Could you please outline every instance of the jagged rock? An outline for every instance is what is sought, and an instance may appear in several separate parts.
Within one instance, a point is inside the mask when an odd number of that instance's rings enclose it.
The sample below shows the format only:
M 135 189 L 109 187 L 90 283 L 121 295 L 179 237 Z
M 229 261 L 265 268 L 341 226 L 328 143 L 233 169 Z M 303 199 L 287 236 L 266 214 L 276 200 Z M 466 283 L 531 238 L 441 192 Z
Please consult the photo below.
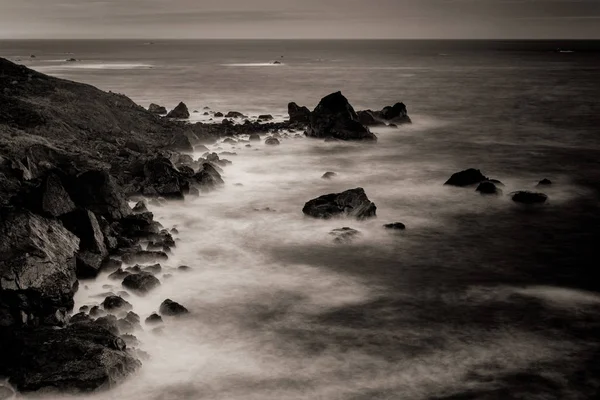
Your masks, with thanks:
M 105 314 L 104 310 L 103 310 L 98 306 L 93 306 L 90 310 L 89 315 L 92 317 L 99 317 Z
M 166 148 L 172 150 L 179 152 L 192 153 L 194 152 L 194 147 L 189 137 L 182 133 L 177 133 L 172 136 Z
M 91 322 L 92 318 L 84 312 L 80 312 L 70 317 L 69 322 L 69 323 L 73 324 L 78 323 L 82 323 Z
M 539 181 L 537 186 L 548 186 L 552 184 L 552 183 L 553 182 L 546 178 L 545 178 L 540 181 Z
M 180 102 L 174 109 L 169 112 L 166 116 L 168 118 L 186 119 L 190 117 L 190 114 L 188 109 L 186 105 L 182 102 Z
M 501 189 L 500 191 L 493 182 L 489 181 L 485 181 L 483 182 L 482 182 L 477 186 L 476 191 L 483 195 L 497 195 L 501 193 Z
M 310 119 L 310 111 L 307 107 L 303 106 L 299 106 L 294 102 L 290 102 L 288 105 L 289 123 L 297 123 L 303 125 L 309 124 Z
M 161 272 L 162 270 L 162 266 L 159 264 L 154 264 L 142 268 L 143 273 L 144 272 L 147 272 L 155 275 Z
M 75 254 L 79 246 L 79 239 L 65 228 L 57 221 L 45 218 L 27 211 L 8 208 L 0 209 L 0 307 L 8 315 L 12 315 L 14 322 L 28 325 L 46 321 L 51 324 L 60 323 L 66 316 L 66 311 L 73 309 L 73 296 L 76 289 Z
M 90 170 L 78 176 L 76 184 L 69 188 L 71 196 L 76 204 L 93 212 L 97 216 L 102 216 L 111 221 L 120 219 L 132 213 L 123 193 L 118 187 L 114 180 L 106 171 L 96 170 Z
M 174 301 L 167 299 L 160 305 L 159 310 L 160 314 L 167 316 L 177 316 L 189 313 L 189 311 L 185 307 Z
M 400 123 L 411 123 L 411 120 L 407 113 L 407 109 L 404 103 L 397 103 L 392 106 L 388 106 L 383 108 L 380 113 L 381 118 L 385 120 L 393 122 L 397 124 Z
M 477 184 L 484 181 L 488 181 L 489 179 L 481 173 L 481 171 L 477 169 L 470 168 L 453 174 L 444 184 L 449 185 L 462 187 Z
M 119 269 L 112 273 L 108 275 L 108 278 L 112 280 L 122 280 L 126 277 L 130 275 L 131 273 L 120 268 Z
M 341 193 L 323 195 L 306 203 L 302 211 L 306 215 L 316 218 L 320 218 L 327 219 L 336 216 L 348 216 L 360 219 L 368 218 L 376 216 L 376 205 L 370 201 L 362 188 L 357 188 L 345 191 Z
M 329 233 L 334 236 L 334 242 L 339 243 L 349 243 L 356 237 L 360 235 L 359 231 L 349 227 L 344 227 L 342 228 L 335 229 Z
M 120 338 L 125 342 L 128 347 L 136 347 L 140 345 L 140 343 L 136 336 L 132 335 L 134 334 L 126 333 L 128 334 L 124 334 L 120 335 Z
M 136 325 L 140 323 L 140 319 L 139 315 L 132 311 L 129 311 L 126 316 L 125 319 L 126 320 L 131 323 L 131 324 Z
M 327 172 L 323 174 L 321 178 L 324 179 L 331 179 L 338 175 L 334 172 Z
M 548 198 L 547 194 L 537 192 L 523 191 L 518 191 L 513 193 L 512 198 L 513 201 L 519 203 L 531 205 L 534 204 L 542 204 L 546 202 Z
M 125 271 L 131 273 L 129 274 L 138 273 L 142 272 L 142 269 L 140 265 L 134 265 L 136 266 L 128 267 L 125 270 Z
M 156 313 L 152 313 L 149 317 L 146 318 L 145 323 L 148 325 L 153 325 L 162 324 L 163 322 L 162 317 Z
M 128 264 L 141 263 L 146 263 L 158 261 L 164 261 L 168 260 L 168 255 L 161 251 L 134 251 L 136 252 L 127 253 L 122 256 L 123 262 Z
M 53 217 L 57 217 L 75 210 L 76 206 L 63 186 L 60 178 L 55 174 L 48 174 L 43 184 L 41 199 L 41 211 Z
M 366 140 L 373 141 L 377 140 L 376 136 L 360 123 L 357 115 L 353 108 L 345 97 L 339 91 L 323 98 L 315 109 L 310 115 L 310 122 L 305 134 L 310 137 L 323 138 L 331 138 L 343 140 Z
M 105 245 L 104 236 L 94 213 L 87 210 L 79 209 L 65 215 L 61 219 L 66 228 L 75 234 L 80 240 L 79 250 L 77 254 L 77 275 L 79 279 L 92 278 L 97 276 L 102 266 L 104 260 L 108 255 L 108 251 Z
M 223 185 L 224 182 L 219 173 L 212 164 L 208 163 L 203 163 L 200 170 L 194 175 L 195 182 L 199 185 L 199 189 L 203 191 L 208 191 L 213 190 L 218 187 Z
M 158 157 L 146 162 L 143 167 L 145 180 L 143 184 L 144 188 L 143 194 L 147 195 L 154 196 L 165 196 L 163 197 L 182 199 L 189 189 L 189 184 L 183 175 L 179 172 L 168 158 L 162 157 Z
M 386 224 L 383 226 L 387 229 L 396 230 L 403 230 L 406 228 L 405 224 L 404 224 L 400 222 L 397 222 L 393 223 Z
M 265 140 L 265 144 L 268 145 L 279 145 L 280 143 L 280 141 L 276 138 L 272 137 L 269 137 Z
M 358 119 L 361 124 L 365 126 L 378 126 L 385 125 L 385 123 L 375 118 L 374 113 L 370 110 L 366 110 L 362 111 L 358 111 L 357 113 Z
M 160 228 L 160 224 L 153 220 L 153 214 L 150 212 L 144 212 L 142 213 L 130 215 L 120 220 L 117 227 L 120 234 L 129 237 L 133 237 L 137 238 L 142 237 L 146 237 L 158 233 Z
M 158 105 L 154 103 L 151 103 L 149 106 L 148 111 L 154 114 L 161 115 L 167 114 L 167 111 L 165 107 L 163 106 Z
M 141 213 L 148 212 L 148 210 L 145 202 L 144 201 L 140 201 L 136 203 L 136 204 L 132 209 L 134 213 Z
M 0 330 L 0 375 L 8 377 L 12 385 L 22 393 L 35 391 L 48 392 L 90 392 L 100 388 L 111 388 L 141 367 L 141 363 L 125 351 L 126 345 L 124 341 L 94 322 L 71 325 L 64 329 L 55 329 L 44 327 L 33 330 Z
M 143 295 L 147 293 L 156 287 L 160 286 L 160 281 L 150 273 L 142 272 L 141 273 L 130 275 L 124 278 L 122 284 L 124 287 L 133 291 L 139 295 Z
M 133 308 L 131 304 L 119 296 L 109 296 L 105 298 L 102 304 L 105 310 L 110 311 L 129 311 Z

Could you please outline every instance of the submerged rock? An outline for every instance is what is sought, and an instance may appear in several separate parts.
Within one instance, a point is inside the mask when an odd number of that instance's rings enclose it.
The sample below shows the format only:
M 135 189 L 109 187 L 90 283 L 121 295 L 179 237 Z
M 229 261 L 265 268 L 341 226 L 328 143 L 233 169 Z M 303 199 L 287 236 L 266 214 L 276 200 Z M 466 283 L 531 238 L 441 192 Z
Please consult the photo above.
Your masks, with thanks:
M 370 201 L 362 188 L 357 188 L 345 191 L 341 193 L 323 195 L 306 203 L 302 211 L 306 215 L 316 218 L 320 218 L 327 219 L 336 216 L 348 216 L 360 219 L 374 217 L 376 216 L 376 205 Z
M 323 138 L 331 138 L 343 140 L 366 140 L 373 141 L 377 140 L 376 136 L 360 123 L 357 115 L 353 108 L 345 97 L 339 91 L 323 98 L 315 109 L 310 115 L 310 122 L 305 134 L 310 137 Z
M 152 313 L 149 317 L 146 318 L 145 323 L 148 325 L 153 325 L 162 324 L 163 322 L 162 317 L 156 313 Z
M 151 103 L 149 106 L 148 111 L 154 114 L 161 115 L 167 114 L 167 111 L 165 107 L 154 103 Z
M 444 184 L 449 185 L 462 187 L 477 184 L 483 181 L 488 181 L 489 179 L 481 173 L 481 171 L 477 169 L 470 168 L 453 174 Z
M 273 120 L 273 116 L 269 114 L 263 114 L 258 116 L 258 119 L 266 121 Z
M 512 200 L 515 202 L 525 204 L 542 204 L 546 202 L 548 198 L 546 194 L 538 192 L 522 191 L 517 191 L 512 194 Z
M 545 178 L 538 182 L 538 186 L 547 186 L 552 185 L 552 181 L 546 178 Z
M 397 124 L 408 123 L 412 122 L 408 115 L 407 110 L 405 104 L 400 102 L 395 104 L 391 106 L 384 107 L 379 114 L 381 118 L 387 121 L 393 122 Z
M 47 320 L 52 325 L 61 323 L 67 311 L 73 309 L 73 296 L 77 287 L 75 254 L 79 247 L 79 239 L 56 220 L 48 219 L 24 210 L 17 210 L 10 208 L 0 209 L 0 315 L 5 314 L 7 319 L 0 318 L 0 322 L 4 320 L 3 324 L 34 325 Z
M 147 293 L 156 287 L 160 286 L 160 281 L 153 275 L 149 273 L 145 272 L 141 272 L 141 273 L 129 275 L 130 276 L 125 277 L 122 283 L 123 287 L 124 287 L 133 291 L 139 295 L 143 295 Z
M 203 191 L 208 191 L 213 190 L 220 186 L 224 185 L 224 182 L 220 174 L 217 170 L 212 164 L 206 162 L 202 164 L 201 168 L 194 176 L 195 182 L 199 185 L 199 189 Z
M 105 298 L 102 304 L 105 310 L 110 311 L 129 311 L 133 308 L 131 304 L 119 296 L 109 296 Z
M 122 256 L 124 262 L 128 264 L 153 262 L 163 260 L 163 261 L 168 260 L 167 254 L 161 251 L 145 251 L 138 251 L 131 253 L 127 253 Z
M 497 195 L 502 193 L 502 191 L 496 187 L 496 186 L 493 182 L 489 181 L 486 181 L 482 182 L 477 186 L 476 191 L 483 195 Z
M 174 301 L 167 299 L 160 305 L 159 310 L 160 314 L 167 316 L 177 316 L 189 313 L 189 311 L 185 307 Z
M 122 280 L 126 277 L 130 275 L 131 275 L 131 273 L 120 268 L 107 276 L 109 277 L 108 278 L 112 280 Z
M 385 223 L 384 228 L 392 230 L 405 230 L 406 228 L 405 224 L 404 224 L 400 222 L 394 222 L 396 223 L 392 223 L 386 224 Z
M 335 236 L 334 242 L 339 243 L 349 243 L 356 237 L 360 235 L 359 231 L 349 227 L 345 227 L 341 228 L 335 229 L 329 234 Z
M 190 114 L 188 109 L 186 105 L 182 102 L 180 102 L 174 109 L 169 112 L 166 116 L 168 118 L 186 119 L 190 117 Z
M 260 141 L 261 139 L 259 134 L 250 134 L 249 139 L 251 141 Z
M 267 138 L 265 141 L 266 146 L 267 145 L 279 145 L 280 143 L 280 142 L 277 138 L 271 137 Z
M 361 124 L 365 126 L 378 126 L 385 125 L 385 123 L 375 118 L 374 113 L 370 110 L 367 110 L 363 111 L 358 111 L 357 113 L 358 119 Z
M 63 329 L 53 329 L 45 326 L 34 330 L 0 330 L 0 375 L 8 377 L 12 385 L 22 393 L 35 391 L 48 392 L 90 392 L 100 388 L 111 388 L 141 367 L 141 363 L 126 352 L 126 345 L 124 341 L 93 321 L 73 325 Z
M 323 174 L 321 178 L 324 179 L 331 179 L 338 175 L 334 172 L 327 172 Z

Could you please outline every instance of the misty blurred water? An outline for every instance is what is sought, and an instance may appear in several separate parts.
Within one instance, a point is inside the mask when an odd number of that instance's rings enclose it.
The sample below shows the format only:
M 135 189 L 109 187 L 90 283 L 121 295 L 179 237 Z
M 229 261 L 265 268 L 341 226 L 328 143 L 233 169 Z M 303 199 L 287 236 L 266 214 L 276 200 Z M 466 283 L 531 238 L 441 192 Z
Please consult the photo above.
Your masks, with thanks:
M 186 305 L 192 314 L 188 320 L 168 321 L 162 336 L 140 331 L 141 347 L 151 355 L 138 376 L 98 398 L 201 399 L 579 399 L 594 398 L 600 386 L 598 369 L 599 283 L 594 277 L 600 228 L 599 200 L 600 164 L 599 42 L 317 41 L 158 41 L 151 46 L 140 41 L 0 42 L 0 55 L 18 60 L 43 72 L 123 93 L 146 107 L 152 101 L 171 108 L 182 100 L 192 109 L 235 110 L 250 114 L 271 113 L 283 119 L 289 100 L 313 108 L 324 95 L 340 89 L 357 109 L 378 109 L 402 100 L 415 123 L 395 129 L 377 128 L 378 144 L 337 143 L 288 138 L 275 148 L 259 144 L 216 144 L 210 148 L 236 152 L 224 173 L 224 189 L 168 206 L 150 208 L 165 226 L 179 229 L 177 249 L 166 265 L 190 265 L 192 272 L 176 274 L 148 297 L 129 299 L 143 320 L 167 297 Z M 378 218 L 366 221 L 306 219 L 300 212 L 304 203 L 318 195 L 362 186 L 377 206 Z M 471 188 L 452 188 L 441 185 L 453 172 L 473 166 L 504 183 L 504 197 L 481 197 Z M 540 179 L 549 177 L 555 185 L 543 189 L 550 199 L 544 207 L 524 208 L 512 203 L 508 194 L 515 190 L 533 190 Z M 77 305 L 93 303 L 106 282 L 103 276 L 77 294 Z M 328 232 L 345 225 L 362 232 L 351 244 L 335 244 Z M 399 220 L 407 225 L 406 232 L 388 232 L 381 225 Z M 328 170 L 339 174 L 330 182 L 319 177 Z M 574 49 L 574 53 L 556 53 L 555 48 Z M 61 61 L 72 56 L 81 60 L 73 64 Z M 282 59 L 283 65 L 264 65 Z

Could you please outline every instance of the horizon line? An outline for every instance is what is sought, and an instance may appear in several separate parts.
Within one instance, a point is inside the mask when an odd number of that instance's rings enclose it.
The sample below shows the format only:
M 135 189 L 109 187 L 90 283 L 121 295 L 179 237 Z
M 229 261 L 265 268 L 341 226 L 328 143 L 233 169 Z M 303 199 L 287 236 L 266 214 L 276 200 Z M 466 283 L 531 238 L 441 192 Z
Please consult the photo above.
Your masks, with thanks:
M 54 40 L 77 41 L 88 41 L 92 40 L 107 41 L 113 40 L 116 41 L 120 40 L 141 41 L 151 42 L 156 41 L 193 41 L 197 40 L 216 41 L 251 41 L 255 40 L 266 41 L 300 41 L 298 40 L 313 41 L 327 40 L 332 41 L 336 40 L 343 41 L 382 41 L 386 40 L 393 41 L 425 41 L 429 40 L 444 41 L 456 41 L 458 40 L 465 41 L 528 41 L 532 40 L 539 41 L 600 41 L 600 36 L 596 38 L 537 38 L 533 37 L 529 38 L 462 38 L 433 37 L 413 38 L 391 38 L 387 37 L 377 38 L 286 38 L 206 38 L 146 38 L 132 37 L 110 38 L 69 38 L 65 37 L 45 38 L 4 38 L 0 37 L 0 41 L 50 41 Z

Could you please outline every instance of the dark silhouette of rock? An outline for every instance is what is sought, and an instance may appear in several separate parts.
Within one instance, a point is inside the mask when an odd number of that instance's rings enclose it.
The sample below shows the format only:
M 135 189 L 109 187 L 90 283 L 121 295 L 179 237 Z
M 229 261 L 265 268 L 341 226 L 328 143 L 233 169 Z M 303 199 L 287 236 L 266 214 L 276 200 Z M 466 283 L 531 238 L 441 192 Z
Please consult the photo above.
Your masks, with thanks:
M 89 315 L 92 317 L 99 317 L 105 314 L 105 311 L 103 310 L 98 306 L 93 306 L 90 310 Z
M 154 264 L 142 268 L 142 271 L 150 273 L 155 275 L 161 272 L 162 270 L 162 266 L 159 264 Z
M 333 138 L 341 140 L 366 140 L 373 141 L 378 138 L 359 122 L 357 114 L 344 96 L 339 91 L 323 98 L 315 109 L 310 115 L 310 122 L 305 134 L 310 137 L 323 138 Z
M 119 334 L 129 334 L 133 333 L 135 329 L 135 325 L 123 318 L 117 320 L 116 324 L 119 332 Z
M 126 320 L 132 324 L 134 325 L 138 325 L 140 322 L 141 321 L 139 315 L 132 311 L 129 311 L 125 317 L 125 321 Z
M 173 150 L 179 152 L 190 153 L 194 153 L 194 147 L 192 141 L 189 136 L 188 136 L 183 133 L 178 132 L 173 135 L 170 140 L 166 147 L 168 149 Z
M 192 270 L 192 268 L 188 266 L 184 265 L 182 265 L 178 267 L 178 270 L 183 272 L 187 272 Z
M 272 137 L 269 137 L 265 140 L 265 144 L 268 145 L 279 145 L 280 143 L 280 141 L 276 138 Z
M 105 298 L 102 304 L 105 310 L 110 311 L 129 311 L 133 308 L 131 304 L 119 296 L 109 296 Z
M 220 112 L 217 112 L 213 115 L 216 117 L 224 117 L 224 114 Z
M 239 112 L 235 111 L 229 111 L 225 116 L 225 118 L 246 118 L 248 117 Z
M 149 317 L 146 318 L 145 323 L 148 325 L 153 325 L 162 324 L 163 322 L 162 317 L 156 313 L 152 313 Z
M 128 264 L 141 263 L 146 263 L 160 261 L 164 261 L 168 260 L 168 255 L 161 251 L 134 251 L 136 252 L 127 253 L 122 256 L 123 262 Z
M 143 295 L 147 293 L 156 287 L 160 286 L 160 282 L 154 275 L 144 272 L 139 273 L 130 275 L 124 278 L 122 285 L 126 288 L 131 290 L 139 295 Z
M 545 178 L 538 182 L 538 186 L 548 186 L 552 184 L 552 183 L 553 182 L 546 178 Z
M 69 188 L 70 194 L 76 204 L 91 211 L 97 216 L 102 216 L 109 220 L 118 220 L 130 214 L 131 210 L 122 191 L 117 185 L 113 178 L 106 171 L 98 170 L 90 170 L 78 176 L 76 184 Z
M 5 208 L 0 210 L 0 314 L 11 315 L 14 323 L 29 325 L 35 325 L 46 322 L 53 325 L 62 323 L 66 318 L 67 311 L 73 309 L 73 296 L 76 289 L 75 254 L 79 246 L 79 239 L 64 227 L 60 222 L 42 217 L 28 211 Z
M 54 329 L 50 327 L 43 327 L 33 330 L 0 330 L 0 375 L 8 377 L 12 385 L 22 393 L 37 391 L 46 392 L 56 391 L 61 392 L 90 392 L 101 387 L 113 387 L 141 367 L 140 362 L 126 352 L 125 342 L 95 322 L 85 322 L 72 325 L 64 329 Z
M 143 194 L 150 196 L 162 196 L 167 198 L 182 199 L 189 190 L 189 183 L 185 176 L 181 174 L 168 158 L 164 157 L 158 157 L 147 161 L 144 165 L 143 170 L 145 179 L 143 185 Z
M 180 102 L 174 109 L 169 112 L 166 116 L 168 118 L 186 119 L 190 117 L 190 114 L 188 109 L 186 105 L 182 102 Z
M 66 228 L 75 234 L 80 240 L 79 250 L 77 254 L 77 274 L 78 278 L 92 278 L 98 275 L 104 261 L 108 255 L 108 251 L 105 245 L 104 236 L 94 213 L 87 210 L 79 209 L 65 215 L 61 219 Z
M 52 173 L 47 175 L 43 184 L 41 200 L 41 208 L 42 212 L 53 217 L 57 217 L 75 210 L 76 207 L 71 198 L 63 186 L 60 178 L 55 174 Z
M 149 112 L 154 113 L 152 114 L 162 115 L 167 114 L 167 111 L 165 107 L 158 105 L 154 103 L 151 103 L 148 108 Z
M 392 230 L 403 230 L 406 228 L 405 224 L 404 224 L 400 222 L 394 222 L 396 223 L 392 223 L 386 224 L 385 223 L 384 228 Z
M 514 202 L 531 205 L 534 204 L 542 204 L 546 202 L 548 198 L 546 194 L 538 192 L 522 191 L 517 191 L 512 194 L 512 199 Z
M 412 122 L 409 116 L 408 117 L 407 109 L 404 103 L 397 103 L 392 106 L 388 106 L 383 108 L 379 114 L 382 119 L 398 124 L 406 123 L 410 123 Z
M 324 173 L 321 178 L 324 179 L 331 179 L 338 175 L 334 172 L 329 172 L 331 171 Z
M 259 115 L 258 118 L 259 119 L 264 121 L 273 120 L 273 116 L 269 114 L 261 114 L 263 115 Z
M 160 314 L 166 316 L 177 316 L 189 313 L 189 311 L 185 307 L 174 301 L 170 299 L 165 299 L 159 308 Z
M 201 191 L 210 191 L 222 186 L 224 182 L 220 175 L 215 166 L 207 162 L 206 162 L 201 165 L 201 169 L 194 175 L 194 181 L 198 184 Z
M 288 109 L 289 119 L 290 123 L 297 123 L 301 125 L 305 125 L 309 123 L 310 119 L 310 110 L 306 107 L 302 106 L 298 106 L 295 102 L 290 102 L 288 105 Z
M 145 202 L 144 201 L 140 201 L 136 203 L 136 204 L 132 209 L 134 213 L 141 213 L 148 212 L 148 210 Z
M 496 195 L 501 194 L 501 190 L 499 190 L 493 182 L 489 181 L 485 181 L 483 182 L 482 182 L 477 186 L 476 191 L 484 195 Z
M 481 173 L 481 171 L 477 169 L 470 168 L 453 174 L 445 183 L 445 185 L 449 185 L 462 187 L 477 184 L 483 181 L 488 181 L 489 179 Z
M 137 214 L 132 214 L 120 220 L 117 227 L 120 235 L 132 238 L 146 238 L 152 235 L 159 233 L 160 229 L 160 224 L 153 220 L 153 212 L 144 212 Z M 123 245 L 120 247 L 127 247 Z
M 341 228 L 337 228 L 330 232 L 330 235 L 334 236 L 334 242 L 339 243 L 349 243 L 358 236 L 361 235 L 359 231 L 349 227 L 345 227 Z
M 385 123 L 375 118 L 374 113 L 370 110 L 366 110 L 364 111 L 358 111 L 357 114 L 359 122 L 363 125 L 368 127 L 369 126 L 378 126 L 385 125 Z
M 259 141 L 261 140 L 260 135 L 256 134 L 250 134 L 249 139 L 251 141 Z
M 376 216 L 376 205 L 370 201 L 362 188 L 356 188 L 339 193 L 329 194 L 321 196 L 306 203 L 302 211 L 305 214 L 317 218 L 327 219 L 336 216 L 348 216 L 360 219 L 374 217 Z

